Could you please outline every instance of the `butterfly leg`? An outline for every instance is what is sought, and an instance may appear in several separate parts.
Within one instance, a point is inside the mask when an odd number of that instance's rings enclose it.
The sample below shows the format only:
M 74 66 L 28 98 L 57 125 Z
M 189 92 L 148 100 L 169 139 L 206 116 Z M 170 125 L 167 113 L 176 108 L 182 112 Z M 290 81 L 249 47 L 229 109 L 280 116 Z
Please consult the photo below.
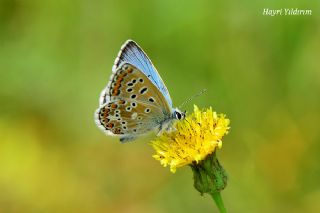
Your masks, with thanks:
M 171 132 L 176 131 L 176 129 L 173 125 L 173 121 L 171 119 L 170 121 L 162 122 L 164 123 L 160 124 L 159 128 L 159 132 L 158 132 L 157 136 L 161 135 L 164 132 Z
M 157 136 L 159 136 L 167 129 L 166 125 L 167 127 L 167 123 L 164 122 L 160 124 L 159 127 L 158 131 Z

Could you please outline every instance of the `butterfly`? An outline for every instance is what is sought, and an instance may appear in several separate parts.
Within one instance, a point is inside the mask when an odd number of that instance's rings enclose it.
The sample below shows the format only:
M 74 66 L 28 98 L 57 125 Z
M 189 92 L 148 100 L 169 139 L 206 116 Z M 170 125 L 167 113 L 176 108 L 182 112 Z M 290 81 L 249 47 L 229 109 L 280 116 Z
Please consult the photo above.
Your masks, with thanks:
M 164 83 L 156 69 L 149 58 L 136 42 L 129 40 L 123 44 L 112 68 L 112 74 L 106 88 L 101 92 L 99 106 L 95 113 L 95 120 L 98 127 L 108 135 L 115 136 L 119 136 L 121 142 L 131 141 L 144 134 L 152 130 L 157 130 L 160 132 L 167 129 L 174 120 L 179 120 L 184 119 L 185 113 L 173 107 L 169 93 Z

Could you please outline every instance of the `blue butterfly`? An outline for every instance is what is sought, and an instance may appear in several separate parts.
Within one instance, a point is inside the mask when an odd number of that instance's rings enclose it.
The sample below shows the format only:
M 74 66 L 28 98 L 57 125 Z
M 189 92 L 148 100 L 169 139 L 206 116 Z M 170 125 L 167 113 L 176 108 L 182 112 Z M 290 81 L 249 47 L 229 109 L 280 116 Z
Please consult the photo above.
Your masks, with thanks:
M 128 40 L 122 47 L 114 63 L 110 80 L 107 86 L 102 92 L 100 98 L 100 105 L 95 114 L 96 125 L 108 135 L 119 136 L 121 142 L 129 141 L 152 130 L 156 129 L 160 131 L 168 129 L 172 121 L 176 119 L 180 120 L 184 118 L 185 114 L 177 109 L 173 108 L 171 99 L 168 91 L 165 85 L 157 71 L 148 57 L 140 47 L 133 40 Z

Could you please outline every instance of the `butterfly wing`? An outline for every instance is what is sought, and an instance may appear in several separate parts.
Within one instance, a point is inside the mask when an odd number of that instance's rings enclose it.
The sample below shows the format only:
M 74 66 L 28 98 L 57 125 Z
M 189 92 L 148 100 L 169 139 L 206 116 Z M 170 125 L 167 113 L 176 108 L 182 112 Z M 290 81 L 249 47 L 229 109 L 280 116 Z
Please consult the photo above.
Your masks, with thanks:
M 107 101 L 96 110 L 96 123 L 103 131 L 110 135 L 119 135 L 123 141 L 145 133 L 157 127 L 161 126 L 163 122 L 171 118 L 172 112 L 172 108 L 168 103 L 166 99 L 161 92 L 142 71 L 133 65 L 123 62 L 112 76 L 107 89 L 103 94 L 103 98 Z
M 134 66 L 147 76 L 150 80 L 161 92 L 165 98 L 170 107 L 172 107 L 172 101 L 169 93 L 164 83 L 156 69 L 151 62 L 151 61 L 141 48 L 133 41 L 129 40 L 125 42 L 125 43 L 121 48 L 121 49 L 114 63 L 113 70 L 113 72 L 117 72 L 116 71 L 122 63 L 126 62 Z M 106 92 L 107 88 L 102 93 L 100 101 L 100 104 L 106 103 L 108 101 L 106 97 Z

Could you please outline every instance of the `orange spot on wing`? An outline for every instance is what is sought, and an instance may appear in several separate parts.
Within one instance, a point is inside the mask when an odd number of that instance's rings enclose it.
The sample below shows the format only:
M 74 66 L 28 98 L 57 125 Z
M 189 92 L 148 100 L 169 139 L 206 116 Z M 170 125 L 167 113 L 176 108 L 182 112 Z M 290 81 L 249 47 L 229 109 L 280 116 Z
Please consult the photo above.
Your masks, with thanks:
M 117 88 L 115 88 L 112 93 L 113 96 L 117 96 L 119 93 L 119 89 Z
M 107 126 L 108 130 L 109 129 L 113 128 L 114 124 L 112 123 L 108 123 Z
M 113 88 L 112 95 L 118 95 L 120 93 L 119 88 L 121 87 L 121 83 L 124 79 L 125 74 L 126 75 L 125 73 L 120 73 L 118 77 Z
M 106 118 L 108 117 L 109 113 L 107 112 L 106 111 L 103 117 Z
M 122 75 L 121 77 L 120 75 L 117 80 L 117 83 L 120 83 L 123 79 Z

